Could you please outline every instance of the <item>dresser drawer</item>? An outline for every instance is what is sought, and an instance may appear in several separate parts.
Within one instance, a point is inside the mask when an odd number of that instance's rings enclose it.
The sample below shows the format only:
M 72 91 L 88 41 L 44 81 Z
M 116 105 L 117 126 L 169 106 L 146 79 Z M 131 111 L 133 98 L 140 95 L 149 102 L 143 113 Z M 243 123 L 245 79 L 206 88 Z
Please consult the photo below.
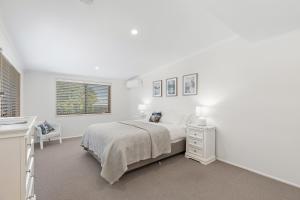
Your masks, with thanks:
M 188 152 L 198 156 L 202 156 L 203 154 L 202 149 L 201 149 L 191 146 L 188 147 Z
M 204 138 L 203 137 L 204 131 L 204 129 L 194 130 L 196 129 L 188 129 L 188 136 L 194 137 L 200 139 Z
M 28 191 L 30 186 L 30 181 L 32 177 L 32 173 L 30 172 L 26 172 L 26 180 L 25 181 L 26 191 Z
M 26 154 L 34 144 L 34 138 L 32 137 L 27 136 L 25 139 L 25 146 Z
M 30 160 L 27 166 L 26 172 L 33 172 L 34 162 L 34 157 L 32 156 L 31 155 Z
M 34 178 L 35 177 L 31 176 L 28 184 L 26 188 L 26 200 L 30 200 L 34 198 Z
M 32 146 L 33 148 L 34 142 L 34 138 L 30 138 L 32 139 L 27 139 L 26 142 L 26 153 Z
M 34 159 L 35 158 L 31 157 L 27 167 L 26 168 L 26 181 L 25 183 L 26 187 L 26 191 L 29 187 L 31 178 L 33 177 L 33 171 L 34 163 Z
M 25 137 L 26 141 L 26 144 L 31 144 L 31 140 L 34 139 L 34 132 L 35 134 L 34 129 L 30 129 L 32 130 L 29 130 Z
M 29 163 L 32 156 L 33 158 L 34 152 L 32 151 L 34 151 L 32 147 L 28 147 L 26 154 L 26 166 L 30 164 Z
M 192 145 L 200 148 L 203 148 L 203 139 L 196 139 L 192 137 L 188 137 L 188 145 Z

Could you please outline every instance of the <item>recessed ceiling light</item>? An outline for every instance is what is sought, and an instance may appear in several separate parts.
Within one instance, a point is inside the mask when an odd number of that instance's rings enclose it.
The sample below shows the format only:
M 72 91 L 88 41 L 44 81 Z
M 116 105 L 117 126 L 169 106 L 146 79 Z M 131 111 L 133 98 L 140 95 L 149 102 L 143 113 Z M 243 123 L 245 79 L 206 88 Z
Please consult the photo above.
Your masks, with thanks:
M 99 70 L 101 68 L 99 66 L 95 66 L 94 68 L 95 70 Z
M 132 29 L 131 32 L 132 35 L 138 35 L 138 33 L 139 33 L 137 29 Z
M 93 3 L 94 0 L 80 0 L 81 2 L 89 5 Z

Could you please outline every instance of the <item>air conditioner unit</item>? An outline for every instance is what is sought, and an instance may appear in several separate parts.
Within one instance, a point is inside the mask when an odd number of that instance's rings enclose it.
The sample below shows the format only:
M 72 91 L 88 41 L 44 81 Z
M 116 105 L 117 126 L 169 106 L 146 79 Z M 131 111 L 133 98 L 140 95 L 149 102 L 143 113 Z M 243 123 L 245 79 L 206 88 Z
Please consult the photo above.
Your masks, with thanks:
M 142 80 L 140 79 L 135 79 L 131 80 L 128 80 L 126 83 L 126 87 L 129 89 L 142 87 Z

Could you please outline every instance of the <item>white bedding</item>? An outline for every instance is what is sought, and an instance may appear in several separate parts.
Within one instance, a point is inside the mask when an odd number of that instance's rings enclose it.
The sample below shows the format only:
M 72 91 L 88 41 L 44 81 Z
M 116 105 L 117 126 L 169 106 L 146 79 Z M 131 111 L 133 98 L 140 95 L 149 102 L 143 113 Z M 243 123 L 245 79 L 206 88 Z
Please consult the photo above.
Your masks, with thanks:
M 141 121 L 149 123 L 154 123 L 152 124 L 160 125 L 168 129 L 170 134 L 171 142 L 174 143 L 175 143 L 182 140 L 186 138 L 185 129 L 183 125 L 178 125 L 170 123 L 163 123 L 161 122 L 157 123 L 149 122 L 145 120 L 139 120 Z
M 109 183 L 113 184 L 115 182 L 126 172 L 128 168 L 127 166 L 133 163 L 151 158 L 156 158 L 161 155 L 166 154 L 171 152 L 171 138 L 168 129 L 162 126 L 157 126 L 157 124 L 148 123 L 140 121 L 124 121 L 120 122 L 115 122 L 89 125 L 82 138 L 82 146 L 95 154 L 100 160 L 102 168 L 101 172 L 101 176 L 106 179 Z
M 171 140 L 172 144 L 173 143 L 177 142 L 186 138 L 185 130 L 184 126 L 177 125 L 173 124 L 165 123 L 158 123 L 158 125 L 160 125 L 168 129 L 170 134 Z

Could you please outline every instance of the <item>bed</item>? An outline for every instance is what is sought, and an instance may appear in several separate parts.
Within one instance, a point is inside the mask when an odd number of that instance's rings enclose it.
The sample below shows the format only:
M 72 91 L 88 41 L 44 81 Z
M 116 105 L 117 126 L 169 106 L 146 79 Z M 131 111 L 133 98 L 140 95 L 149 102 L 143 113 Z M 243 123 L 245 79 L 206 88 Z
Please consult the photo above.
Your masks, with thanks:
M 129 121 L 94 124 L 88 127 L 83 136 L 81 146 L 95 158 L 98 160 L 101 165 L 101 176 L 111 184 L 112 184 L 119 180 L 122 176 L 125 173 L 149 164 L 183 152 L 185 151 L 185 131 L 184 126 L 170 123 L 153 123 L 140 120 L 135 120 Z

